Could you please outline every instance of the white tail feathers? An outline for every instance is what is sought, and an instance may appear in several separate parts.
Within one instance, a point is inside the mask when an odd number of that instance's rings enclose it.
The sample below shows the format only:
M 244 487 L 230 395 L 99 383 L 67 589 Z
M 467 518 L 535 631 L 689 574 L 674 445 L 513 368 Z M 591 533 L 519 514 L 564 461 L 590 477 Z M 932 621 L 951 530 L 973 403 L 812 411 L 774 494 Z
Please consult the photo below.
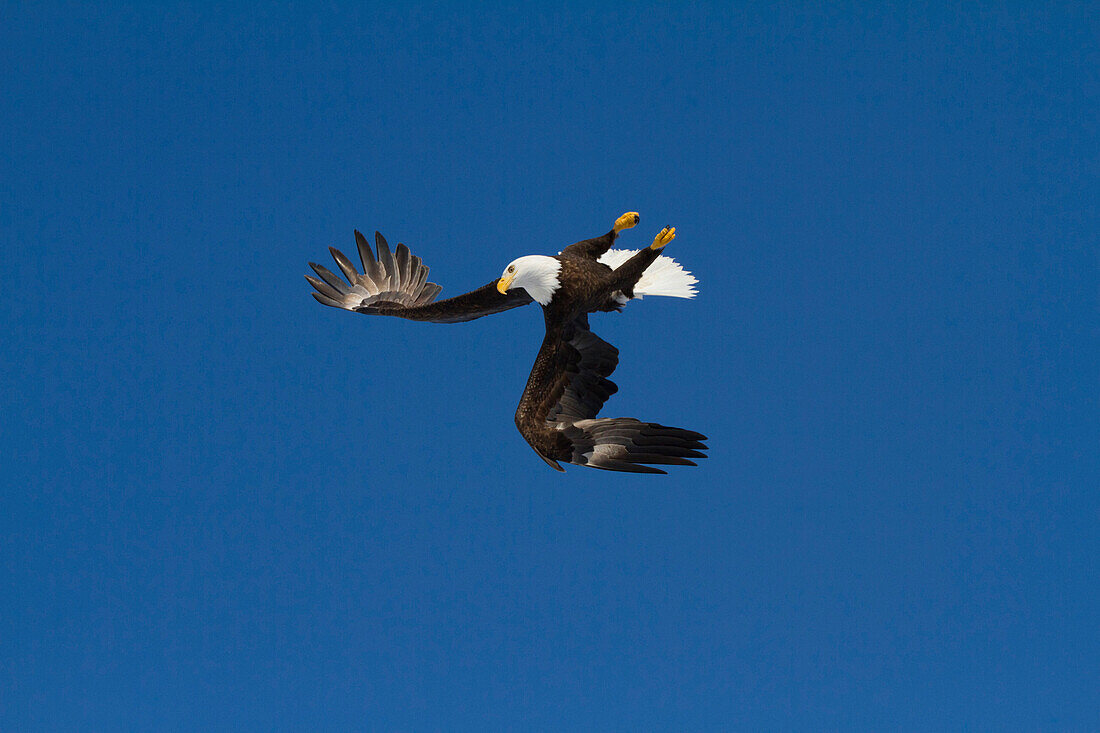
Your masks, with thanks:
M 661 255 L 646 269 L 634 288 L 634 297 L 640 297 L 645 295 L 692 298 L 698 293 L 695 287 L 698 279 L 687 271 L 677 262 L 669 257 Z M 611 249 L 599 258 L 599 262 L 616 269 L 628 260 L 638 250 L 623 250 Z

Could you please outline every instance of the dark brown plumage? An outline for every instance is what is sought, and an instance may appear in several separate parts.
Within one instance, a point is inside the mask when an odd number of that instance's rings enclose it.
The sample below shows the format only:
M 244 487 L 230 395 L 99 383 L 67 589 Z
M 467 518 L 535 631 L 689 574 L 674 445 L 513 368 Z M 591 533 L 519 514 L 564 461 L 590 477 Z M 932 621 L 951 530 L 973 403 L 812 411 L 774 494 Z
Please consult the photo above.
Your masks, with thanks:
M 374 315 L 388 315 L 414 320 L 445 323 L 466 321 L 524 305 L 539 297 L 547 330 L 515 415 L 516 427 L 540 457 L 561 472 L 560 461 L 608 470 L 642 473 L 665 473 L 653 465 L 696 465 L 691 459 L 703 457 L 705 435 L 628 418 L 596 418 L 601 407 L 618 388 L 609 378 L 618 363 L 618 350 L 589 331 L 588 317 L 590 312 L 619 310 L 633 296 L 645 271 L 660 257 L 660 249 L 673 238 L 675 230 L 664 229 L 652 246 L 633 254 L 616 252 L 627 259 L 613 269 L 600 261 L 617 238 L 618 230 L 638 223 L 636 213 L 621 216 L 613 230 L 602 236 L 572 244 L 555 257 L 524 257 L 512 263 L 500 280 L 448 300 L 433 302 L 441 287 L 427 281 L 428 268 L 401 243 L 392 253 L 385 239 L 376 233 L 377 256 L 359 232 L 355 233 L 363 270 L 361 274 L 340 251 L 329 248 L 347 283 L 321 265 L 309 263 L 319 277 L 306 276 L 316 291 L 312 295 L 322 304 Z M 665 276 L 665 289 L 655 288 L 653 293 L 691 297 L 695 280 L 672 262 L 677 272 Z

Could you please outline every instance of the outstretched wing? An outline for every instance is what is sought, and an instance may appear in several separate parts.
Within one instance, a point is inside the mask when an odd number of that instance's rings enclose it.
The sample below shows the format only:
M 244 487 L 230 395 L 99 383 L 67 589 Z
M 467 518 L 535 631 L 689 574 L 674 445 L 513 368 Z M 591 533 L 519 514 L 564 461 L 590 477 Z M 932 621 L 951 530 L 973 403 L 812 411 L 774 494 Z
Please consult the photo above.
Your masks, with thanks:
M 516 413 L 516 425 L 526 440 L 547 463 L 561 471 L 559 461 L 608 470 L 642 473 L 666 473 L 650 465 L 697 465 L 690 459 L 705 457 L 705 436 L 695 432 L 627 418 L 595 418 L 606 401 L 618 389 L 608 378 L 618 363 L 618 350 L 589 331 L 586 316 L 568 325 L 559 338 L 549 332 L 543 343 Z
M 340 251 L 330 247 L 330 252 L 347 282 L 323 266 L 311 261 L 310 266 L 319 277 L 305 276 L 316 290 L 312 294 L 317 301 L 325 305 L 368 314 L 395 316 L 413 320 L 447 323 L 461 322 L 500 312 L 533 302 L 525 290 L 517 288 L 504 295 L 497 291 L 495 281 L 473 291 L 443 301 L 433 302 L 442 287 L 427 280 L 429 268 L 402 243 L 392 252 L 383 236 L 376 232 L 377 256 L 360 232 L 356 231 L 355 237 L 364 272 L 359 272 L 351 261 Z

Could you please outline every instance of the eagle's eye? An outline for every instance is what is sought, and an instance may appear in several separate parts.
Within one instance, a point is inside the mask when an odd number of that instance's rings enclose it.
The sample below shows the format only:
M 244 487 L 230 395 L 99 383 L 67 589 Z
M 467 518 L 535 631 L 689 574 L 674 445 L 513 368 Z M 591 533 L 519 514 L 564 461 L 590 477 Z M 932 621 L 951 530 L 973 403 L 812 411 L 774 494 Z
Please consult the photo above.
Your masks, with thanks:
M 508 268 L 508 272 L 514 272 L 515 268 L 514 265 L 510 265 Z

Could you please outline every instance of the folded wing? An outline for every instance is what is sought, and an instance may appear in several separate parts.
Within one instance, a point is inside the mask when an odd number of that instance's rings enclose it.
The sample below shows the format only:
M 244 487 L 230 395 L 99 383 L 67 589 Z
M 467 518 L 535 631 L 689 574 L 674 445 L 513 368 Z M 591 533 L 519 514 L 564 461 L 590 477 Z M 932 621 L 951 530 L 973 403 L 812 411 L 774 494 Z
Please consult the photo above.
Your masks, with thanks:
M 595 418 L 607 399 L 618 390 L 608 378 L 618 364 L 618 349 L 592 334 L 584 317 L 568 325 L 561 335 L 548 334 L 540 351 L 516 413 L 516 425 L 526 440 L 547 463 L 561 471 L 559 461 L 606 470 L 646 473 L 666 473 L 652 465 L 696 465 L 692 459 L 705 457 L 705 436 L 697 432 L 640 421 L 633 418 Z

